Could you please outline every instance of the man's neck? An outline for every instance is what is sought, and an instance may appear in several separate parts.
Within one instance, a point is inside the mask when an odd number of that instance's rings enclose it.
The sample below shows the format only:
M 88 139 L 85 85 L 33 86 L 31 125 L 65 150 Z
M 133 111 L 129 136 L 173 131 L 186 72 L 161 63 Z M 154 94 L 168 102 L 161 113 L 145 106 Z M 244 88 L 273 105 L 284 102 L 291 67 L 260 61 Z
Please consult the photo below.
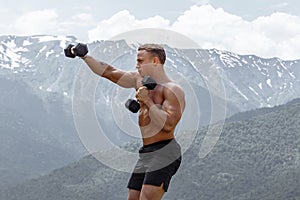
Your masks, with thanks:
M 159 70 L 157 71 L 153 74 L 151 76 L 156 82 L 160 84 L 164 83 L 169 82 L 171 81 L 169 77 L 168 77 L 164 71 L 165 70 Z

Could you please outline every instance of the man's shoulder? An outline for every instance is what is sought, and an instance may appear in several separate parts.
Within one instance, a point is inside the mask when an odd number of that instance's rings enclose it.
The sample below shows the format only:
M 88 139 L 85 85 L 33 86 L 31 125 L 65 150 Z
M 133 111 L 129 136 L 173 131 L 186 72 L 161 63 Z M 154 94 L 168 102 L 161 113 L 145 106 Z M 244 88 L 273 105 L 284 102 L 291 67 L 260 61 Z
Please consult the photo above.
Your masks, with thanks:
M 137 79 L 137 78 L 141 77 L 139 73 L 135 71 L 130 71 L 127 73 L 129 73 Z
M 174 94 L 178 97 L 180 96 L 184 96 L 184 92 L 183 88 L 176 82 L 174 81 L 170 81 L 164 84 L 164 86 L 165 89 L 164 90 L 165 94 L 171 94 L 175 95 Z
M 166 82 L 164 85 L 166 89 L 167 88 L 171 90 L 182 90 L 183 91 L 182 87 L 176 82 L 174 81 L 168 81 L 170 82 Z

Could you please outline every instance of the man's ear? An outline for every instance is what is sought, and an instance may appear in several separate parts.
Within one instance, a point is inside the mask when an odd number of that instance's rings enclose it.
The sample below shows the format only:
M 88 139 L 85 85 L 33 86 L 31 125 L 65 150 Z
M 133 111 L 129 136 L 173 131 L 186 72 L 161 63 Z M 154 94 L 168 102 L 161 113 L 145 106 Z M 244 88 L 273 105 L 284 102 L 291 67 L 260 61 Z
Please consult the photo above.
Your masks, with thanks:
M 159 58 L 158 57 L 154 57 L 153 59 L 153 63 L 156 64 L 156 65 L 160 63 L 159 60 Z

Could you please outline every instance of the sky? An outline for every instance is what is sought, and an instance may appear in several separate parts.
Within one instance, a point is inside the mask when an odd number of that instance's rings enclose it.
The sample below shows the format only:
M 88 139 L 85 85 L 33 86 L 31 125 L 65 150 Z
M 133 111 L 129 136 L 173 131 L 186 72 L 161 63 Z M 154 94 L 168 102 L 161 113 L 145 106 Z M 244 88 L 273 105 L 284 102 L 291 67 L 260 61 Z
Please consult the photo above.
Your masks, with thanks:
M 71 35 L 76 37 L 79 41 L 87 43 L 97 40 L 107 40 L 116 35 L 129 31 L 142 28 L 155 28 L 171 30 L 184 35 L 196 42 L 201 48 L 208 49 L 214 48 L 240 54 L 253 54 L 265 58 L 278 57 L 285 60 L 300 59 L 300 0 L 254 0 L 250 1 L 232 0 L 153 0 L 149 1 L 141 0 L 88 0 L 84 1 L 72 0 L 51 0 L 46 1 L 30 0 L 22 1 L 12 0 L 8 1 L 0 0 L 1 5 L 0 10 L 1 14 L 0 23 L 0 35 L 56 35 L 60 36 Z

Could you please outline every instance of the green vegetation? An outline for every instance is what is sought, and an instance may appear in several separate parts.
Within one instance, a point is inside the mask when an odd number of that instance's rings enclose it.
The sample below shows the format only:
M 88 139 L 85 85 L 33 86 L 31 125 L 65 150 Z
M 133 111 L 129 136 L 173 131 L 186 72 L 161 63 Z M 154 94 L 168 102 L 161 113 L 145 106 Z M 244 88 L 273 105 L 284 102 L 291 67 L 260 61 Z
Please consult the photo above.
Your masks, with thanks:
M 212 151 L 203 159 L 199 159 L 199 151 L 207 129 L 202 129 L 197 132 L 197 136 L 193 143 L 183 157 L 183 164 L 171 183 L 170 188 L 164 199 L 173 200 L 267 200 L 300 200 L 300 98 L 283 105 L 268 109 L 261 109 L 236 115 L 229 119 L 225 124 L 220 138 Z M 47 175 L 10 188 L 1 192 L 1 199 L 10 200 L 51 200 L 55 199 L 60 200 L 97 200 L 110 200 L 126 199 L 127 193 L 126 185 L 130 174 L 116 171 L 105 166 L 90 155 L 73 164 L 54 171 Z

